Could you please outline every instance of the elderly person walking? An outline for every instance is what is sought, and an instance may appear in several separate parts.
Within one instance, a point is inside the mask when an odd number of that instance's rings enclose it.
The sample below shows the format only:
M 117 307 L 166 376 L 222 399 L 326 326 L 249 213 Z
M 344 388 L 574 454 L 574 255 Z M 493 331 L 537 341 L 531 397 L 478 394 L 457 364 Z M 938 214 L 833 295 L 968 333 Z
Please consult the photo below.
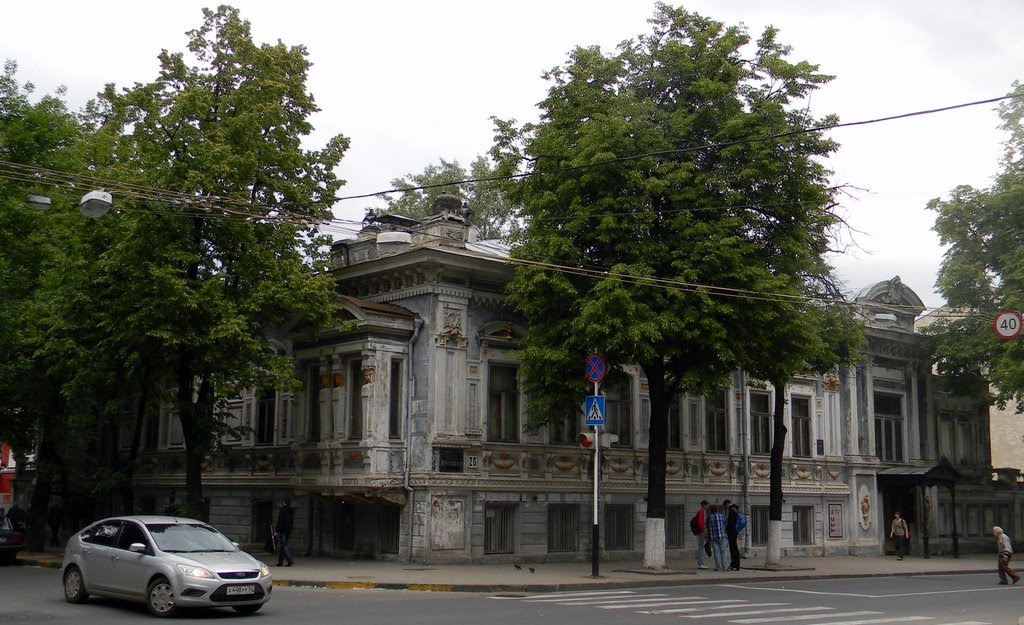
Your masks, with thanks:
M 1012 547 L 1010 539 L 1003 531 L 1001 527 L 997 526 L 992 528 L 992 533 L 997 542 L 999 585 L 1007 585 L 1007 575 L 1011 578 L 1015 584 L 1022 578 L 1010 567 L 1010 561 L 1012 557 Z

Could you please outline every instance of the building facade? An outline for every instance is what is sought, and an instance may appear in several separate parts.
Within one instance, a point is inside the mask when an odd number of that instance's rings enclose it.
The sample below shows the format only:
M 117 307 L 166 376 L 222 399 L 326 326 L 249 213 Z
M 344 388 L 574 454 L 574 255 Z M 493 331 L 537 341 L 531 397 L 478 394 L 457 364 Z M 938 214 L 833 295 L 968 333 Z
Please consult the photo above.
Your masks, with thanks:
M 457 205 L 441 201 L 432 217 L 419 221 L 388 215 L 369 220 L 357 239 L 336 242 L 331 253 L 340 295 L 337 325 L 311 338 L 298 326 L 275 336 L 274 347 L 293 356 L 302 390 L 247 396 L 232 405 L 233 418 L 249 432 L 206 460 L 203 478 L 212 522 L 238 541 L 257 547 L 265 542 L 282 498 L 290 498 L 297 510 L 293 547 L 297 553 L 437 562 L 586 560 L 591 552 L 593 453 L 577 443 L 583 418 L 524 431 L 526 401 L 517 384 L 517 363 L 511 354 L 528 331 L 509 309 L 503 289 L 512 276 L 506 249 L 494 242 L 474 241 L 474 230 Z M 774 393 L 785 392 L 788 435 L 784 462 L 783 555 L 876 554 L 888 550 L 888 524 L 896 510 L 911 524 L 912 552 L 991 549 L 987 527 L 1020 528 L 1017 486 L 991 480 L 987 406 L 944 396 L 938 391 L 913 321 L 925 308 L 916 294 L 896 277 L 865 290 L 856 299 L 869 336 L 862 361 L 824 376 L 799 376 L 782 389 L 737 371 L 727 385 L 708 397 L 680 397 L 671 412 L 667 464 L 666 546 L 669 558 L 694 554 L 688 521 L 702 500 L 739 502 L 751 519 L 742 537 L 748 557 L 762 557 L 768 531 L 769 461 Z M 606 387 L 606 428 L 619 439 L 602 453 L 600 516 L 602 558 L 633 558 L 643 553 L 650 402 L 642 370 L 626 365 L 627 381 Z M 181 431 L 169 410 L 147 430 L 136 481 L 142 512 L 160 511 L 185 481 Z

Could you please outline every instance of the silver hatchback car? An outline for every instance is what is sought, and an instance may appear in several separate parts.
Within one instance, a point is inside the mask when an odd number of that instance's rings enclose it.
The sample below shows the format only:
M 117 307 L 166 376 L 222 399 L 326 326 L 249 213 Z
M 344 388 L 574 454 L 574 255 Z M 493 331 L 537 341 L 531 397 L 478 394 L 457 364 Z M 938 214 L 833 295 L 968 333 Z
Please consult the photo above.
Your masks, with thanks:
M 62 566 L 62 580 L 67 601 L 80 604 L 93 595 L 144 602 L 151 614 L 161 617 L 171 616 L 183 607 L 230 607 L 242 614 L 255 613 L 269 600 L 272 588 L 272 576 L 269 566 L 254 558 L 211 526 L 198 520 L 165 516 L 125 516 L 104 519 L 73 535 L 68 541 Z

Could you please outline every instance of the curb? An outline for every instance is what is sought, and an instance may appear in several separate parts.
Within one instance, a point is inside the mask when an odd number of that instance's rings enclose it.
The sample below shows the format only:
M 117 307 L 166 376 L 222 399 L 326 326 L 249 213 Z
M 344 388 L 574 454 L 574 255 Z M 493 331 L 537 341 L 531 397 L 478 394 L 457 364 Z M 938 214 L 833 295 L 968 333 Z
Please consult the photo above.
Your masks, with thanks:
M 771 570 L 763 568 L 750 568 L 744 570 L 755 572 L 756 576 L 744 576 L 711 579 L 684 572 L 658 575 L 649 579 L 637 580 L 627 580 L 621 579 L 602 581 L 520 584 L 499 583 L 495 584 L 455 583 L 446 584 L 409 582 L 336 581 L 289 579 L 274 579 L 273 586 L 289 587 L 318 588 L 336 590 L 395 590 L 441 592 L 496 593 L 514 593 L 518 594 L 575 591 L 591 589 L 644 588 L 664 586 L 687 586 L 757 582 L 802 581 L 821 579 L 838 579 L 884 577 L 896 575 L 895 571 L 828 573 L 812 573 L 815 569 L 809 567 L 798 569 L 809 573 L 797 575 L 778 575 L 779 570 Z M 60 569 L 64 559 L 19 554 L 15 564 L 54 569 Z M 985 574 L 993 572 L 991 567 L 974 569 L 905 572 L 901 575 L 940 575 Z

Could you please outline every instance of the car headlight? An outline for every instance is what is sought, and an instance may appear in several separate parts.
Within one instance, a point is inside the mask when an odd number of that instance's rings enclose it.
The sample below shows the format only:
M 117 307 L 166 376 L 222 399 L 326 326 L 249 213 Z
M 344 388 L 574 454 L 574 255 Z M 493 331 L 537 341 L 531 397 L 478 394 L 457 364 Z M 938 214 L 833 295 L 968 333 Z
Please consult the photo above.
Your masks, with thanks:
M 187 576 L 206 579 L 211 579 L 215 577 L 210 571 L 204 568 L 182 564 L 177 564 L 178 568 L 181 573 Z
M 266 564 L 260 561 L 258 562 L 260 569 L 260 573 L 262 577 L 266 577 L 270 575 L 271 571 L 270 567 Z

